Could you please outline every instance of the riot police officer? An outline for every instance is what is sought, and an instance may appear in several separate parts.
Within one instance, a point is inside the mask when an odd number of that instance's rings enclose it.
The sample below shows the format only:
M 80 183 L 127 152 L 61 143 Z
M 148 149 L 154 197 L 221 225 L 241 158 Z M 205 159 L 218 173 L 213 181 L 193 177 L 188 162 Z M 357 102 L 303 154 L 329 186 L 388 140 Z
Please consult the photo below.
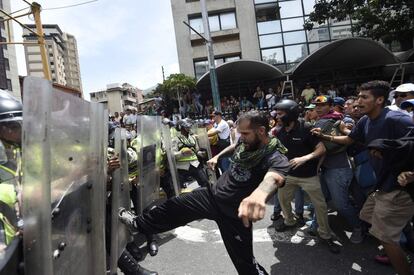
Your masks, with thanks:
M 180 131 L 177 135 L 173 142 L 174 146 L 173 151 L 177 164 L 177 168 L 179 175 L 185 178 L 190 176 L 197 181 L 200 186 L 204 187 L 209 184 L 208 178 L 203 168 L 198 159 L 199 148 L 197 140 L 195 136 L 189 132 L 192 126 L 190 122 L 186 120 L 181 120 L 179 123 Z
M 17 236 L 21 222 L 19 222 L 19 212 L 18 201 L 20 190 L 19 178 L 21 165 L 20 158 L 22 116 L 22 105 L 20 101 L 10 95 L 8 92 L 0 90 L 0 254 L 3 254 L 2 260 L 10 258 L 8 262 L 4 264 L 0 274 L 16 274 L 18 271 L 17 263 L 21 260 L 20 236 Z M 3 253 L 13 256 L 11 258 L 7 257 Z

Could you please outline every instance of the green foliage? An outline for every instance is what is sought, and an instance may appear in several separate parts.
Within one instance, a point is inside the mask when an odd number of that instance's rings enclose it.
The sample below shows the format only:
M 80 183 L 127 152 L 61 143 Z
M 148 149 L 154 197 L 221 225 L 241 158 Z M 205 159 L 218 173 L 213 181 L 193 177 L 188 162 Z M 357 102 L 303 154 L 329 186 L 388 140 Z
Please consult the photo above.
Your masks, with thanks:
M 173 97 L 176 97 L 178 91 L 182 93 L 188 91 L 194 90 L 196 86 L 196 82 L 195 78 L 188 76 L 184 74 L 171 74 L 162 84 L 158 84 L 155 90 L 155 92 Z
M 349 16 L 353 21 L 352 31 L 362 37 L 368 37 L 377 40 L 381 40 L 385 43 L 390 43 L 393 41 L 400 41 L 404 49 L 412 48 L 412 41 L 414 37 L 414 0 L 321 0 L 317 0 L 313 11 L 304 25 L 305 29 L 310 30 L 314 27 L 314 23 L 322 24 L 330 19 L 344 20 Z

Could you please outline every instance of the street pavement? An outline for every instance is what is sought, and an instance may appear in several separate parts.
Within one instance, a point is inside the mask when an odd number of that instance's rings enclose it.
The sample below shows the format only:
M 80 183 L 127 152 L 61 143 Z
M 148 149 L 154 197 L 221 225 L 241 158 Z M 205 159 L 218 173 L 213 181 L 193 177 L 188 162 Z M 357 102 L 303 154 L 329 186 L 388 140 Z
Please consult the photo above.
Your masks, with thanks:
M 254 254 L 258 262 L 271 274 L 331 274 L 335 275 L 348 274 L 396 274 L 390 266 L 381 265 L 372 260 L 378 251 L 378 242 L 372 237 L 367 237 L 363 244 L 356 245 L 349 242 L 350 232 L 344 231 L 344 221 L 334 212 L 329 214 L 330 223 L 342 247 L 340 254 L 331 254 L 324 245 L 318 243 L 318 239 L 309 235 L 305 232 L 306 226 L 283 232 L 276 232 L 270 219 L 273 209 L 273 205 L 269 204 L 266 209 L 266 218 L 254 224 Z M 145 256 L 140 264 L 146 268 L 156 271 L 161 275 L 171 274 L 180 275 L 237 274 L 235 269 L 226 251 L 215 222 L 208 220 L 198 220 L 177 229 L 157 235 L 160 246 L 158 256 L 152 257 L 146 253 L 145 245 L 140 246 Z

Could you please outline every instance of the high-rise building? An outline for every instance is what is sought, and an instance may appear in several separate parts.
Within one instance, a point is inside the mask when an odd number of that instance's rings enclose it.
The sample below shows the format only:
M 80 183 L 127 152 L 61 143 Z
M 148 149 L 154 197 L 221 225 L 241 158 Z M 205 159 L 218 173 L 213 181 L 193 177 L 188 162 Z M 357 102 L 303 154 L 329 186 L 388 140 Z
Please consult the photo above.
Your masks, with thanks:
M 241 58 L 264 61 L 278 67 L 282 72 L 290 69 L 308 55 L 329 42 L 338 39 L 352 36 L 351 28 L 352 24 L 351 20 L 339 21 L 333 20 L 317 26 L 311 31 L 306 31 L 303 26 L 310 12 L 312 12 L 316 0 L 206 0 L 211 34 L 214 43 L 215 65 Z M 181 72 L 199 78 L 208 71 L 207 52 L 203 40 L 181 22 L 186 21 L 199 32 L 203 34 L 203 27 L 200 4 L 199 0 L 171 0 L 179 62 Z
M 19 98 L 21 97 L 20 90 L 20 86 L 17 65 L 16 53 L 15 46 L 10 44 L 5 44 L 1 46 L 0 55 L 0 89 L 8 90 L 14 96 Z M 0 15 L 0 28 L 1 30 L 0 41 L 5 42 L 7 41 L 8 33 L 10 33 L 12 41 L 14 39 L 13 32 L 13 28 L 12 24 L 7 25 L 3 20 L 4 20 L 6 16 Z M 0 9 L 5 11 L 8 15 L 11 11 L 11 4 L 10 0 L 0 0 Z M 11 29 L 7 30 L 8 26 Z
M 48 63 L 52 81 L 57 84 L 74 88 L 82 92 L 80 69 L 76 41 L 75 36 L 62 32 L 58 25 L 54 24 L 47 24 L 42 26 L 45 36 Z M 40 51 L 40 47 L 37 45 L 25 45 L 25 50 L 27 73 L 31 76 L 44 77 L 42 61 Z M 24 42 L 32 42 L 37 41 L 37 37 L 33 33 L 26 29 L 23 29 L 23 34 Z M 25 26 L 34 31 L 36 30 L 36 25 L 30 24 Z

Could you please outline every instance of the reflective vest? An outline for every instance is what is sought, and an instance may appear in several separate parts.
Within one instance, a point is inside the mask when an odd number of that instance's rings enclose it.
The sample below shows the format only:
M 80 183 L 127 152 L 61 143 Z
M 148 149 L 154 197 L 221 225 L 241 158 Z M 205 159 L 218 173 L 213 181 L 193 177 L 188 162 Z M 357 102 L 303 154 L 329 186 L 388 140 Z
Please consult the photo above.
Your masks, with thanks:
M 190 135 L 189 134 L 188 138 L 180 134 L 180 135 L 177 136 L 178 144 L 178 149 L 179 151 L 188 150 L 188 149 L 192 150 L 192 154 L 184 156 L 185 155 L 181 155 L 176 159 L 178 162 L 182 162 L 197 161 L 198 159 L 196 153 L 195 154 L 196 148 L 196 142 L 197 142 L 194 136 Z
M 15 189 L 14 183 L 8 183 L 2 182 L 0 185 L 0 200 L 2 205 L 0 205 L 0 221 L 2 229 L 2 236 L 0 236 L 7 246 L 11 242 L 16 234 L 17 229 L 10 221 L 11 217 L 7 218 L 7 212 L 11 211 L 15 211 L 15 205 L 17 202 L 17 197 Z M 4 166 L 1 166 L 0 170 L 3 170 Z M 7 211 L 3 208 L 8 208 Z

